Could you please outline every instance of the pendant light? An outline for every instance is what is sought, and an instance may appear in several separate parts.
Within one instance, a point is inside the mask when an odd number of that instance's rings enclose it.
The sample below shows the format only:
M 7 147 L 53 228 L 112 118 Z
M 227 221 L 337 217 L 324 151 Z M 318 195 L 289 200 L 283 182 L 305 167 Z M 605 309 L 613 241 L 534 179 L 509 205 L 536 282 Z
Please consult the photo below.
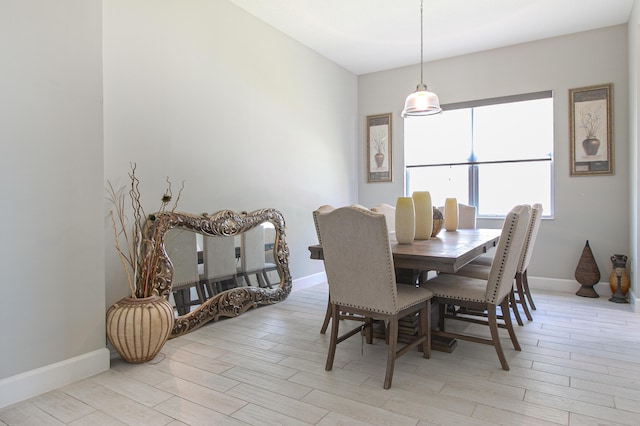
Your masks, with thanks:
M 439 102 L 438 96 L 434 93 L 429 91 L 423 81 L 423 0 L 421 0 L 420 12 L 421 22 L 421 51 L 420 74 L 420 83 L 417 87 L 415 92 L 411 93 L 406 99 L 404 109 L 401 114 L 401 118 L 405 118 L 415 116 L 422 116 L 436 114 L 442 112 Z

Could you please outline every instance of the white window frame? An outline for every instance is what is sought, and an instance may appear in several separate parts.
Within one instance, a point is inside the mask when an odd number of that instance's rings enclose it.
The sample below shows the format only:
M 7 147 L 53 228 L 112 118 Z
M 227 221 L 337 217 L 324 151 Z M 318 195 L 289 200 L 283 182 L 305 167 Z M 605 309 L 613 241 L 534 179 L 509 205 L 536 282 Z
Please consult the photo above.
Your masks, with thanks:
M 469 178 L 468 182 L 469 188 L 469 204 L 478 206 L 479 190 L 477 179 L 478 173 L 478 165 L 487 164 L 501 164 L 523 162 L 529 163 L 541 161 L 548 161 L 550 169 L 549 208 L 544 210 L 543 218 L 553 218 L 554 206 L 554 151 L 555 144 L 552 140 L 552 150 L 549 156 L 545 157 L 514 160 L 484 161 L 469 161 L 450 163 L 422 164 L 415 164 L 407 165 L 405 160 L 405 192 L 408 197 L 413 190 L 419 190 L 410 188 L 409 171 L 412 168 L 443 166 L 456 166 L 469 165 Z M 443 112 L 459 109 L 470 109 L 477 107 L 549 98 L 553 100 L 553 90 L 537 92 L 470 101 L 442 105 Z M 479 213 L 479 218 L 504 218 L 504 215 L 488 215 Z

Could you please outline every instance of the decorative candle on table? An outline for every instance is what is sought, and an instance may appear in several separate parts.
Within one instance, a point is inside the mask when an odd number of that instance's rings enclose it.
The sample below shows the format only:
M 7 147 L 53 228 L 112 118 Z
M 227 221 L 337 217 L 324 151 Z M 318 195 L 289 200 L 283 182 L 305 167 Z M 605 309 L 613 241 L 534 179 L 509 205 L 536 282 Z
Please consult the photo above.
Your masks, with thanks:
M 458 226 L 458 203 L 456 198 L 446 198 L 445 202 L 444 211 L 444 223 L 446 231 L 456 231 Z
M 432 204 L 430 194 L 428 191 L 415 191 L 412 195 L 415 211 L 415 239 L 422 240 L 430 239 L 433 228 L 433 215 Z
M 395 225 L 396 241 L 401 244 L 408 244 L 413 241 L 415 234 L 415 211 L 413 198 L 409 197 L 398 197 L 396 202 Z

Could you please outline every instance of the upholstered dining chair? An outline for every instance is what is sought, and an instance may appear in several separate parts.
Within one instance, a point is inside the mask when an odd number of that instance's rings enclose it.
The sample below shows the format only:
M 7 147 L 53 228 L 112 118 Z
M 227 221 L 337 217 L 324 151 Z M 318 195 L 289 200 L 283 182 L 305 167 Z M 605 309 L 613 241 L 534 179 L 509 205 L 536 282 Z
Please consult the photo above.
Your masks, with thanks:
M 458 229 L 472 229 L 476 228 L 476 212 L 477 210 L 475 206 L 465 205 L 467 204 L 458 203 Z M 437 208 L 440 212 L 444 212 L 444 205 Z
M 370 210 L 378 213 L 382 213 L 385 217 L 387 225 L 389 232 L 395 232 L 395 218 L 396 208 L 393 206 L 386 203 L 380 203 L 370 209 Z
M 313 218 L 315 226 L 317 236 L 319 244 L 322 245 L 322 241 L 318 224 L 317 219 L 318 214 L 323 213 L 327 213 L 331 211 L 335 210 L 335 207 L 328 205 L 323 205 L 313 212 Z M 331 306 L 330 299 L 327 300 L 327 306 L 324 319 L 321 328 L 320 333 L 325 334 L 329 324 L 331 320 Z M 348 315 L 342 315 L 339 319 L 364 320 L 364 318 L 360 316 Z
M 241 234 L 240 266 L 238 272 L 244 279 L 247 286 L 251 286 L 251 280 L 248 278 L 253 275 L 256 279 L 258 287 L 272 287 L 265 272 L 265 246 L 264 231 L 260 225 Z
M 271 223 L 261 225 L 263 230 L 263 237 L 265 245 L 264 257 L 265 261 L 263 273 L 264 278 L 268 287 L 272 289 L 272 283 L 270 277 L 270 271 L 277 271 L 277 266 L 275 262 L 275 256 L 273 246 L 276 240 L 276 229 Z M 267 248 L 267 244 L 270 244 L 270 248 Z M 276 280 L 279 281 L 279 275 Z
M 512 289 L 511 306 L 515 317 L 519 325 L 523 324 L 517 305 L 521 305 L 526 317 L 529 321 L 533 320 L 529 307 L 530 306 L 532 310 L 536 310 L 528 283 L 527 272 L 540 226 L 542 217 L 543 209 L 542 205 L 538 203 L 533 205 L 525 243 L 520 256 L 515 276 L 515 289 Z M 484 279 L 488 276 L 493 258 L 488 259 L 480 259 L 477 261 L 473 261 L 458 271 L 457 274 Z
M 233 281 L 235 287 L 239 287 L 237 276 L 237 265 L 235 241 L 234 237 L 226 236 L 209 236 L 205 235 L 203 238 L 203 247 L 204 279 L 209 289 L 210 297 L 222 290 L 222 283 L 228 280 Z
M 372 343 L 372 328 L 374 319 L 387 321 L 386 335 L 388 346 L 387 364 L 383 387 L 390 388 L 396 359 L 413 348 L 421 347 L 424 358 L 430 358 L 430 307 L 431 291 L 420 287 L 396 283 L 393 260 L 387 225 L 383 215 L 355 207 L 343 207 L 330 212 L 317 214 L 317 221 L 322 242 L 325 268 L 328 280 L 331 307 L 332 327 L 326 365 L 326 371 L 332 370 L 337 345 L 365 328 L 368 343 Z M 418 336 L 410 342 L 398 349 L 398 319 L 419 311 L 419 326 Z M 339 336 L 340 313 L 360 315 L 367 319 L 363 324 Z
M 433 301 L 439 304 L 439 319 L 438 330 L 434 330 L 432 334 L 486 344 L 493 345 L 504 370 L 509 370 L 509 366 L 502 349 L 498 328 L 506 328 L 515 349 L 520 350 L 509 312 L 509 299 L 513 285 L 513 281 L 523 247 L 525 243 L 531 215 L 531 206 L 520 205 L 513 208 L 506 216 L 496 251 L 496 256 L 486 280 L 454 274 L 443 274 L 421 285 L 434 293 Z M 445 318 L 472 322 L 489 326 L 491 339 L 460 332 L 448 332 L 445 327 Z M 446 305 L 456 305 L 465 309 L 463 314 L 457 313 L 451 314 L 446 311 Z M 497 306 L 501 309 L 500 323 L 498 321 Z
M 189 312 L 191 306 L 204 303 L 205 299 L 200 281 L 200 275 L 198 269 L 198 253 L 196 233 L 189 231 L 176 229 L 172 229 L 166 233 L 164 244 L 166 252 L 173 265 L 172 291 L 178 314 L 183 315 Z M 197 299 L 193 299 L 191 295 L 191 289 L 196 288 Z
M 322 205 L 316 210 L 312 213 L 313 218 L 319 245 L 322 245 L 322 241 L 318 224 L 317 219 L 318 214 L 323 213 L 327 213 L 331 211 L 335 210 L 335 207 L 328 205 Z M 321 329 L 320 333 L 325 334 L 331 319 L 331 304 L 328 299 L 325 315 Z
M 476 228 L 476 212 L 477 210 L 475 206 L 465 205 L 467 204 L 458 203 L 459 219 L 458 229 L 472 229 Z

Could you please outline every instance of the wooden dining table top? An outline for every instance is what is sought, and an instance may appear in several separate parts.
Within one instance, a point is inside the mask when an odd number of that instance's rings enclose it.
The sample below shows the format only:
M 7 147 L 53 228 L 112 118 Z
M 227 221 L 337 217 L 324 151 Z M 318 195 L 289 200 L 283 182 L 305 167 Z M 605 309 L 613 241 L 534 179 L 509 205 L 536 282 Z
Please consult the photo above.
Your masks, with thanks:
M 422 270 L 431 270 L 454 273 L 477 257 L 485 253 L 491 248 L 496 246 L 502 229 L 490 229 L 476 228 L 474 229 L 461 229 L 454 231 L 448 231 L 442 230 L 438 235 L 427 240 L 415 240 L 409 244 L 400 244 L 396 241 L 394 232 L 390 234 L 390 243 L 395 267 Z M 322 246 L 317 244 L 309 246 L 310 255 L 311 259 L 323 259 Z

